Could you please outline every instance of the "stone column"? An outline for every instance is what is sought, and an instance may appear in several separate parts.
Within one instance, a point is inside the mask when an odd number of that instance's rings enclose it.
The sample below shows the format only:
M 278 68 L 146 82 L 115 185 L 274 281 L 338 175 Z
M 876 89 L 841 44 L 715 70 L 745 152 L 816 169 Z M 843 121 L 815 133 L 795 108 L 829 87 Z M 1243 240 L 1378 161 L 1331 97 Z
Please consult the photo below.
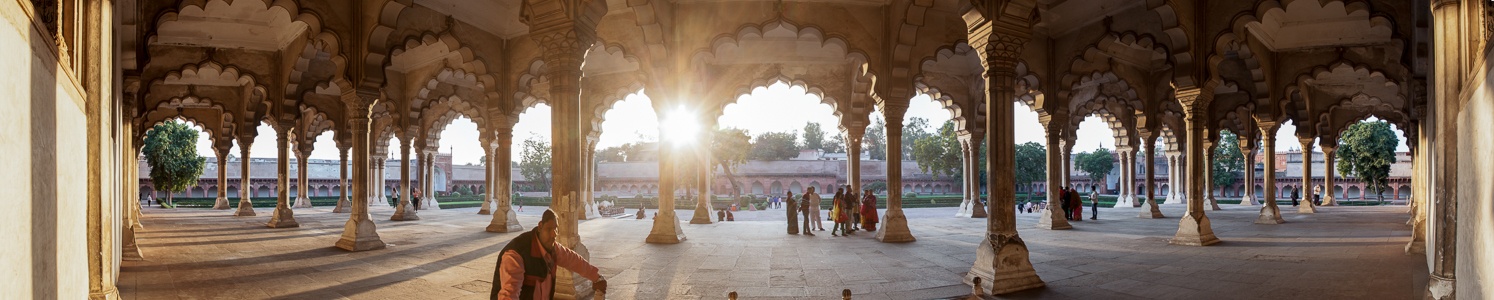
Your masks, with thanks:
M 1170 240 L 1170 244 L 1180 245 L 1205 246 L 1218 243 L 1219 239 L 1214 234 L 1204 209 L 1204 194 L 1206 189 L 1204 180 L 1193 180 L 1205 174 L 1207 164 L 1205 158 L 1206 136 L 1210 130 L 1207 126 L 1207 110 L 1212 99 L 1212 90 L 1205 95 L 1200 88 L 1176 90 L 1176 98 L 1184 108 L 1187 127 L 1186 142 L 1187 172 L 1188 195 L 1187 210 L 1182 218 L 1176 235 Z
M 904 242 L 912 242 L 916 240 L 909 230 L 906 217 L 901 207 L 902 188 L 901 165 L 903 156 L 901 140 L 903 127 L 903 122 L 907 107 L 888 103 L 882 107 L 886 121 L 887 157 L 887 185 L 889 192 L 887 202 L 887 207 L 881 220 L 883 228 L 876 233 L 877 240 L 887 243 Z
M 241 161 L 240 166 L 241 170 L 240 189 L 241 196 L 234 216 L 257 216 L 252 206 L 251 197 L 253 190 L 250 168 L 251 163 L 250 154 L 251 145 L 255 136 L 251 134 L 245 134 L 239 136 L 239 145 L 241 152 Z
M 1255 171 L 1256 155 L 1256 145 L 1254 140 L 1244 135 L 1237 135 L 1239 148 L 1245 159 L 1244 192 L 1241 200 L 1240 205 L 1245 206 L 1253 206 L 1258 204 L 1255 196 L 1254 184 L 1256 181 Z
M 483 145 L 483 149 L 487 164 L 484 166 L 485 174 L 484 182 L 488 188 L 487 192 L 483 198 L 483 201 L 478 212 L 479 215 L 492 215 L 491 207 L 494 203 L 497 195 L 496 189 L 495 170 L 494 166 L 498 164 L 494 156 L 493 149 L 489 145 L 493 143 L 489 135 L 480 133 L 480 144 Z
M 369 134 L 369 120 L 370 106 L 377 95 L 377 91 L 358 91 L 359 95 L 355 96 L 349 95 L 344 97 L 348 114 L 348 120 L 352 143 L 353 160 L 352 174 L 353 180 L 352 195 L 348 198 L 352 199 L 350 216 L 344 227 L 344 232 L 334 246 L 349 251 L 361 251 L 382 249 L 386 246 L 379 237 L 376 231 L 376 226 L 369 213 L 370 171 L 370 154 L 372 149 Z
M 335 213 L 349 213 L 351 209 L 350 206 L 350 200 L 348 181 L 348 147 L 339 146 L 339 154 L 340 160 L 339 183 L 338 187 L 339 191 L 338 201 L 332 212 Z
M 218 194 L 213 209 L 220 210 L 226 210 L 230 208 L 227 197 L 227 156 L 229 149 L 217 148 L 215 152 L 217 160 L 217 186 Z
M 668 141 L 664 140 L 666 128 L 659 127 L 661 140 L 658 144 L 659 161 L 658 200 L 659 208 L 655 216 L 650 234 L 646 238 L 647 243 L 673 244 L 682 242 L 686 239 L 675 211 L 674 197 L 676 188 L 674 182 L 677 177 L 675 147 Z M 664 112 L 660 112 L 661 118 Z
M 1075 138 L 1070 138 L 1068 139 L 1064 139 L 1062 143 L 1063 154 L 1062 179 L 1061 177 L 1062 186 L 1073 189 L 1077 189 L 1072 185 L 1073 169 L 1072 163 L 1073 155 L 1073 149 L 1075 142 Z M 1066 133 L 1067 135 L 1072 133 Z
M 297 193 L 294 208 L 311 208 L 312 204 L 308 194 L 310 194 L 308 172 L 308 157 L 310 153 L 310 148 L 303 151 L 296 151 L 297 163 Z M 302 144 L 298 143 L 297 150 L 301 150 Z
M 707 120 L 705 125 L 696 139 L 698 143 L 695 148 L 697 163 L 697 168 L 691 172 L 697 173 L 695 184 L 699 187 L 696 207 L 690 223 L 693 224 L 711 224 L 711 209 L 709 202 L 712 196 L 710 183 L 710 179 L 713 169 L 711 164 L 710 141 L 710 137 L 715 127 L 714 122 Z
M 1141 130 L 1140 133 L 1145 153 L 1144 165 L 1146 170 L 1146 175 L 1145 184 L 1146 188 L 1145 195 L 1145 200 L 1150 209 L 1142 211 L 1139 215 L 1140 218 L 1146 218 L 1155 219 L 1164 217 L 1160 210 L 1156 201 L 1157 182 L 1155 177 L 1156 163 L 1155 165 L 1157 131 L 1149 130 Z
M 277 154 L 277 179 L 276 183 L 277 199 L 276 207 L 273 212 L 271 219 L 266 225 L 272 228 L 289 228 L 300 227 L 294 218 L 294 214 L 290 207 L 288 190 L 290 185 L 288 181 L 289 173 L 289 160 L 290 156 L 289 151 L 288 137 L 291 127 L 282 125 L 276 127 L 277 135 L 276 140 L 278 153 Z
M 1337 143 L 1331 139 L 1326 137 L 1320 140 L 1321 147 L 1325 155 L 1325 169 L 1323 187 L 1324 187 L 1323 206 L 1336 206 L 1335 187 L 1335 174 L 1336 152 Z
M 423 209 L 434 210 L 440 210 L 441 206 L 435 197 L 434 186 L 434 176 L 436 164 L 437 150 L 432 150 L 427 152 L 425 161 L 426 165 L 421 179 L 422 189 L 422 198 L 425 203 L 422 206 Z M 492 185 L 486 184 L 484 189 L 484 193 L 490 194 L 492 189 Z
M 496 203 L 490 224 L 486 227 L 486 231 L 501 233 L 524 231 L 523 226 L 518 223 L 516 214 L 512 208 L 512 169 L 511 165 L 512 141 L 512 128 L 498 128 L 494 142 L 482 144 L 492 153 L 488 163 L 493 167 L 494 177 L 497 188 L 491 193 L 494 197 Z
M 1205 191 L 1203 195 L 1211 207 L 1210 209 L 1217 211 L 1222 209 L 1218 205 L 1215 195 L 1217 191 L 1215 184 L 1215 175 L 1213 166 L 1216 158 L 1215 152 L 1217 144 L 1218 132 L 1210 132 L 1209 140 L 1205 142 L 1205 153 L 1204 166 L 1205 174 L 1203 179 L 1205 187 Z
M 584 183 L 583 191 L 585 204 L 585 211 L 582 212 L 583 219 L 596 219 L 601 217 L 595 197 L 596 171 L 597 165 L 595 159 L 596 140 L 587 140 L 586 147 L 583 151 Z
M 1065 165 L 1066 159 L 1062 157 L 1064 153 L 1061 146 L 1063 133 L 1063 126 L 1067 122 L 1064 115 L 1044 114 L 1039 114 L 1039 122 L 1044 125 L 1048 147 L 1045 148 L 1047 153 L 1047 205 L 1043 215 L 1039 217 L 1038 228 L 1057 230 L 1071 229 L 1072 225 L 1068 221 L 1065 215 L 1060 198 L 1065 181 L 1062 177 L 1067 174 L 1061 170 Z M 997 145 L 993 141 L 992 146 Z
M 1263 163 L 1264 182 L 1263 205 L 1255 224 L 1279 224 L 1284 223 L 1277 202 L 1277 188 L 1275 164 L 1276 134 L 1280 125 L 1276 120 L 1264 120 L 1256 119 L 1257 125 L 1260 129 L 1262 140 L 1262 147 L 1265 157 Z
M 976 260 L 966 277 L 966 284 L 974 284 L 974 278 L 991 283 L 991 294 L 1001 294 L 1041 287 L 1045 285 L 1036 273 L 1029 260 L 1028 248 L 1018 232 L 1015 217 L 1015 169 L 1013 160 L 1015 148 L 1013 107 L 1015 70 L 1017 62 L 1016 53 L 1007 50 L 1021 47 L 1026 40 L 1025 35 L 999 35 L 985 39 L 971 37 L 977 46 L 983 42 L 990 44 L 975 49 L 982 49 L 985 53 L 987 76 L 985 101 L 989 111 L 984 131 L 990 134 L 986 157 L 988 172 L 987 182 L 989 205 L 985 209 L 988 216 L 985 237 L 977 248 Z M 972 177 L 979 178 L 979 142 L 973 142 L 972 153 L 968 157 L 977 162 L 971 163 Z M 977 182 L 972 193 L 978 200 L 979 186 Z
M 1183 201 L 1179 200 L 1178 193 L 1180 175 L 1179 172 L 1178 156 L 1172 151 L 1166 151 L 1166 156 L 1168 172 L 1167 184 L 1170 186 L 1167 190 L 1166 200 L 1162 205 L 1174 205 L 1183 203 Z
M 1115 207 L 1120 207 L 1124 203 L 1128 201 L 1128 185 L 1127 181 L 1128 177 L 1127 171 L 1128 167 L 1128 160 L 1127 153 L 1129 150 L 1122 147 L 1117 147 L 1116 151 L 1117 161 L 1119 166 L 1117 182 L 1118 187 L 1116 191 L 1117 197 Z
M 1475 249 L 1458 249 L 1459 199 L 1458 183 L 1460 168 L 1459 114 L 1465 102 L 1461 98 L 1465 88 L 1463 84 L 1469 77 L 1465 68 L 1470 68 L 1482 47 L 1472 46 L 1464 43 L 1476 43 L 1478 19 L 1464 9 L 1482 6 L 1467 0 L 1436 0 L 1431 2 L 1432 44 L 1436 45 L 1433 55 L 1433 70 L 1431 92 L 1433 98 L 1427 101 L 1430 109 L 1425 121 L 1429 145 L 1428 158 L 1428 222 L 1430 226 L 1428 254 L 1430 258 L 1428 288 L 1424 298 L 1437 299 L 1456 299 L 1456 275 L 1460 263 L 1457 259 L 1459 250 L 1466 251 Z M 1464 267 L 1477 268 L 1477 262 L 1462 262 Z M 1478 215 L 1470 212 L 1475 222 Z M 1469 246 L 1479 243 L 1470 241 Z
M 1409 212 L 1410 216 L 1407 222 L 1411 227 L 1411 240 L 1405 247 L 1405 254 L 1426 254 L 1427 209 L 1426 202 L 1428 198 L 1425 188 L 1427 180 L 1426 154 L 1428 150 L 1421 147 L 1428 145 L 1421 134 L 1424 128 L 1420 122 L 1413 120 L 1406 130 L 1408 136 L 1407 141 L 1412 159 L 1413 168 L 1411 182 L 1412 192 L 1408 200 Z
M 1300 188 L 1303 202 L 1298 207 L 1298 213 L 1309 214 L 1317 212 L 1316 207 L 1312 202 L 1313 183 L 1312 164 L 1312 148 L 1315 137 L 1298 137 L 1303 147 L 1301 152 L 1302 158 L 1302 184 Z
M 962 178 L 963 200 L 960 210 L 956 212 L 956 217 L 987 218 L 986 208 L 980 203 L 979 176 L 980 172 L 979 159 L 979 149 L 984 133 L 971 132 L 962 134 L 958 137 L 961 149 L 962 159 Z
M 400 179 L 397 193 L 399 198 L 398 204 L 395 208 L 395 213 L 391 216 L 390 220 L 397 221 L 411 221 L 420 219 L 417 212 L 414 208 L 412 202 L 411 188 L 412 180 L 410 153 L 411 149 L 410 138 L 405 137 L 401 138 L 400 149 Z
M 860 180 L 860 174 L 861 148 L 866 126 L 858 124 L 847 126 L 848 131 L 846 144 L 847 150 L 847 180 L 853 189 L 859 192 L 863 191 Z

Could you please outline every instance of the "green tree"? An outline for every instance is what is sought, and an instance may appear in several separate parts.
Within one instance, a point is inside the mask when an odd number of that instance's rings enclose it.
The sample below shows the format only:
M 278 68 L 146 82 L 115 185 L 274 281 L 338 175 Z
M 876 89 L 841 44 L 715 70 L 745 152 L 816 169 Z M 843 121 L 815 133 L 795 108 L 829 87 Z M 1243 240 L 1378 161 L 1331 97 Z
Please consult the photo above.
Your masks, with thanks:
M 174 205 L 172 194 L 182 191 L 188 187 L 196 184 L 203 170 L 205 163 L 205 158 L 199 156 L 196 152 L 196 144 L 198 137 L 198 131 L 185 123 L 175 122 L 168 122 L 155 125 L 148 133 L 144 141 L 143 151 L 146 157 L 147 163 L 151 168 L 150 175 L 155 190 L 168 192 L 165 206 L 170 207 Z
M 1079 170 L 1087 174 L 1094 183 L 1102 183 L 1106 175 L 1114 169 L 1115 164 L 1115 160 L 1111 152 L 1107 149 L 1102 147 L 1092 151 L 1079 154 L 1075 161 Z
M 902 132 L 901 147 L 902 155 L 904 160 L 914 160 L 913 148 L 918 140 L 925 138 L 934 134 L 929 131 L 930 126 L 927 119 L 917 117 L 913 117 L 906 122 Z
M 917 163 L 920 171 L 931 174 L 936 180 L 942 175 L 949 176 L 964 175 L 959 171 L 962 167 L 962 153 L 952 121 L 946 121 L 940 129 L 938 135 L 925 135 L 915 141 L 911 156 Z
M 863 140 L 863 148 L 867 150 L 869 158 L 873 160 L 886 160 L 886 145 L 887 147 L 885 122 L 878 118 L 873 125 L 869 126 L 864 135 Z
M 1336 153 L 1338 159 L 1336 167 L 1339 173 L 1348 176 L 1353 176 L 1368 184 L 1367 190 L 1375 192 L 1379 201 L 1383 203 L 1383 193 L 1387 186 L 1387 180 L 1391 166 L 1396 160 L 1395 146 L 1400 142 L 1386 121 L 1376 121 L 1374 122 L 1362 122 L 1351 125 L 1345 132 Z
M 627 162 L 626 157 L 625 146 L 629 146 L 632 144 L 626 144 L 624 145 L 609 147 L 597 150 L 595 156 L 596 162 Z
M 550 143 L 537 137 L 532 137 L 523 142 L 521 155 L 520 170 L 521 174 L 537 189 L 548 189 L 550 185 L 551 166 L 552 160 Z
M 754 141 L 750 158 L 754 160 L 786 160 L 797 156 L 799 149 L 796 144 L 797 134 L 793 132 L 769 132 L 758 135 Z
M 824 146 L 820 149 L 826 153 L 843 153 L 847 152 L 845 139 L 842 134 L 833 134 L 829 140 L 824 143 Z
M 1214 188 L 1230 186 L 1234 185 L 1240 178 L 1245 166 L 1244 161 L 1244 157 L 1240 150 L 1237 135 L 1230 131 L 1225 130 L 1220 133 L 1220 141 L 1216 146 L 1214 153 L 1215 157 L 1212 166 L 1214 184 Z
M 480 156 L 479 159 L 478 165 L 486 166 L 487 161 L 487 157 L 485 156 Z
M 804 128 L 803 137 L 804 141 L 802 149 L 822 149 L 824 146 L 825 136 L 825 132 L 818 123 L 811 122 L 807 122 Z
M 1014 151 L 1014 164 L 1016 184 L 1020 185 L 1025 184 L 1032 188 L 1034 182 L 1043 181 L 1046 177 L 1046 150 L 1044 146 L 1035 142 L 1029 142 L 1016 145 Z M 1033 195 L 1036 191 L 1029 188 L 1028 201 L 1032 200 Z
M 744 187 L 743 187 L 734 173 L 736 167 L 746 162 L 749 152 L 753 148 L 748 135 L 745 130 L 734 128 L 719 128 L 714 131 L 711 144 L 712 158 L 715 164 L 721 168 L 732 185 L 734 195 L 739 195 Z
M 871 190 L 873 194 L 883 192 L 887 190 L 886 182 L 873 182 L 865 184 L 860 188 L 867 190 Z

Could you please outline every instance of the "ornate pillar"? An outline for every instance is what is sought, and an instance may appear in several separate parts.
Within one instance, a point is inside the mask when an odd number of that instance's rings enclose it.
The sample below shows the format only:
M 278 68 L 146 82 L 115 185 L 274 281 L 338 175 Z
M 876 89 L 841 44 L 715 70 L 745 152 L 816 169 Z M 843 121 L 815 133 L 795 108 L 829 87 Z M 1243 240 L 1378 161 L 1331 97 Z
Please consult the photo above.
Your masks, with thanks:
M 1255 193 L 1254 186 L 1256 182 L 1255 170 L 1256 156 L 1256 144 L 1254 140 L 1246 135 L 1237 135 L 1239 148 L 1245 158 L 1244 171 L 1245 175 L 1244 182 L 1244 192 L 1241 200 L 1240 205 L 1245 206 L 1253 206 L 1258 204 L 1255 198 Z
M 1129 201 L 1129 184 L 1127 180 L 1128 179 L 1129 159 L 1127 153 L 1130 152 L 1129 147 L 1124 147 L 1118 146 L 1116 150 L 1117 161 L 1119 165 L 1119 175 L 1117 179 L 1118 187 L 1116 191 L 1117 197 L 1115 207 L 1121 207 L 1122 204 Z
M 984 134 L 980 132 L 967 132 L 958 136 L 962 158 L 962 179 L 963 199 L 961 207 L 955 217 L 987 218 L 986 208 L 980 203 L 980 177 L 979 150 Z
M 311 208 L 312 205 L 308 195 L 310 192 L 309 188 L 308 169 L 308 157 L 311 151 L 310 147 L 302 147 L 307 145 L 303 143 L 297 143 L 295 154 L 297 158 L 297 181 L 296 185 L 298 190 L 294 207 L 297 208 Z
M 488 188 L 487 192 L 483 198 L 482 203 L 478 212 L 479 215 L 492 215 L 491 207 L 494 203 L 497 195 L 496 189 L 495 170 L 495 166 L 499 163 L 495 160 L 493 147 L 488 146 L 493 143 L 492 138 L 487 134 L 480 133 L 479 141 L 482 146 L 487 163 L 484 165 L 485 175 L 484 179 L 485 184 Z
M 218 146 L 215 150 L 217 161 L 217 186 L 218 194 L 213 209 L 220 210 L 226 210 L 230 208 L 227 198 L 227 157 L 230 150 Z
M 702 120 L 703 126 L 696 139 L 698 144 L 694 147 L 697 166 L 692 172 L 697 174 L 695 183 L 698 187 L 697 203 L 690 224 L 711 224 L 711 210 L 709 203 L 712 196 L 710 180 L 712 167 L 711 163 L 710 138 L 715 127 L 715 120 Z
M 352 187 L 351 213 L 344 227 L 344 232 L 334 246 L 349 251 L 361 251 L 382 249 L 386 246 L 379 237 L 376 231 L 376 226 L 369 213 L 370 185 L 370 161 L 371 146 L 368 116 L 371 104 L 377 99 L 377 91 L 366 91 L 360 90 L 357 95 L 347 95 L 343 97 L 348 113 L 348 128 L 351 134 L 353 158 L 352 176 L 355 183 Z
M 902 151 L 903 120 L 907 109 L 906 104 L 900 106 L 889 101 L 882 106 L 886 122 L 887 158 L 887 187 L 889 191 L 886 210 L 882 219 L 882 230 L 878 231 L 876 237 L 880 241 L 888 243 L 901 242 L 912 242 L 916 240 L 909 230 L 906 217 L 901 207 L 902 187 Z
M 1205 173 L 1203 181 L 1205 191 L 1203 195 L 1213 210 L 1217 211 L 1222 209 L 1218 205 L 1215 195 L 1217 191 L 1215 184 L 1215 175 L 1213 166 L 1216 158 L 1215 151 L 1218 143 L 1219 133 L 1215 131 L 1210 131 L 1205 142 L 1205 152 L 1204 167 Z
M 1072 162 L 1073 156 L 1073 148 L 1076 141 L 1077 137 L 1071 135 L 1076 133 L 1065 133 L 1068 138 L 1062 140 L 1062 147 L 1063 151 L 1062 159 L 1063 161 L 1061 182 L 1063 187 L 1074 189 L 1072 182 L 1073 172 Z
M 583 163 L 583 199 L 585 204 L 584 211 L 580 212 L 581 219 L 593 219 L 600 218 L 601 216 L 596 203 L 594 194 L 595 190 L 596 175 L 595 171 L 597 166 L 595 159 L 595 155 L 596 139 L 588 139 L 582 152 L 584 158 L 581 160 Z M 709 141 L 703 138 L 702 141 Z
M 276 140 L 278 153 L 277 154 L 277 177 L 276 182 L 277 202 L 271 218 L 267 226 L 273 228 L 289 228 L 300 227 L 294 218 L 294 214 L 290 207 L 288 190 L 289 186 L 288 178 L 289 176 L 289 160 L 290 156 L 289 151 L 288 136 L 291 128 L 286 125 L 278 125 L 274 126 L 277 133 Z
M 1405 247 L 1405 254 L 1426 254 L 1427 222 L 1427 207 L 1426 199 L 1428 199 L 1425 187 L 1428 180 L 1427 176 L 1426 154 L 1428 150 L 1422 147 L 1427 145 L 1422 134 L 1423 127 L 1420 121 L 1412 121 L 1406 130 L 1408 136 L 1407 141 L 1412 159 L 1413 167 L 1411 182 L 1412 192 L 1408 200 L 1410 218 L 1408 220 L 1407 224 L 1411 226 L 1411 240 Z
M 1168 174 L 1167 183 L 1169 187 L 1167 190 L 1166 201 L 1162 204 L 1167 205 L 1175 205 L 1184 203 L 1185 201 L 1179 198 L 1179 184 L 1181 180 L 1179 157 L 1176 153 L 1176 151 L 1166 151 L 1166 157 L 1168 165 Z
M 1277 202 L 1277 188 L 1275 164 L 1276 134 L 1280 125 L 1276 120 L 1264 120 L 1256 119 L 1257 125 L 1260 129 L 1262 140 L 1262 147 L 1265 157 L 1263 162 L 1264 184 L 1263 182 L 1264 194 L 1263 205 L 1255 224 L 1279 224 L 1284 223 Z M 1256 152 L 1251 151 L 1252 155 Z
M 661 119 L 659 133 L 661 138 L 657 149 L 659 160 L 658 201 L 659 208 L 655 216 L 650 234 L 646 238 L 646 243 L 675 244 L 686 240 L 676 213 L 674 200 L 676 190 L 674 181 L 677 177 L 676 162 L 677 157 L 674 145 L 664 139 L 667 135 Z M 663 93 L 649 93 L 650 99 L 660 99 L 658 103 L 676 100 Z M 668 112 L 656 109 L 661 118 Z M 656 104 L 656 108 L 664 107 Z M 653 97 L 658 94 L 662 97 Z
M 410 152 L 412 147 L 410 143 L 411 139 L 408 134 L 401 134 L 400 152 L 401 156 L 400 161 L 400 173 L 398 189 L 397 193 L 399 198 L 395 211 L 389 220 L 398 221 L 411 221 L 420 219 L 417 212 L 414 208 L 412 202 L 411 188 L 412 180 Z
M 1335 152 L 1337 147 L 1336 139 L 1332 139 L 1325 137 L 1320 140 L 1320 144 L 1325 157 L 1324 183 L 1323 181 L 1324 193 L 1322 204 L 1324 206 L 1336 206 L 1335 187 L 1335 177 L 1336 171 L 1335 167 L 1336 161 L 1336 156 Z
M 1140 134 L 1145 152 L 1145 156 L 1144 163 L 1146 171 L 1146 176 L 1145 183 L 1146 189 L 1145 193 L 1146 195 L 1145 200 L 1149 209 L 1141 212 L 1139 218 L 1162 218 L 1163 216 L 1156 202 L 1156 197 L 1155 193 L 1159 190 L 1156 185 L 1157 182 L 1155 177 L 1156 163 L 1155 165 L 1157 132 L 1153 130 L 1148 130 L 1142 129 Z
M 1002 294 L 1041 287 L 1045 285 L 1030 263 L 1028 248 L 1016 229 L 1015 202 L 1016 187 L 1014 162 L 1015 148 L 1013 107 L 1015 70 L 1018 60 L 1018 51 L 1027 40 L 1026 36 L 1018 34 L 994 34 L 986 39 L 977 37 L 994 30 L 989 22 L 985 25 L 970 31 L 976 48 L 982 50 L 987 72 L 985 98 L 988 114 L 984 132 L 990 134 L 986 157 L 988 172 L 987 184 L 989 204 L 985 209 L 988 216 L 985 237 L 977 248 L 976 260 L 966 277 L 966 283 L 976 285 L 975 279 L 991 283 L 991 294 Z M 973 142 L 971 147 L 975 168 L 971 168 L 974 178 L 979 178 L 978 165 L 979 142 Z M 982 14 L 992 15 L 993 7 L 982 6 Z M 973 195 L 979 196 L 979 184 L 974 184 Z
M 1187 127 L 1186 156 L 1189 161 L 1185 163 L 1188 170 L 1185 181 L 1188 185 L 1187 194 L 1187 210 L 1182 218 L 1176 235 L 1170 240 L 1170 244 L 1181 245 L 1204 246 L 1218 243 L 1219 239 L 1214 234 L 1203 207 L 1205 184 L 1204 180 L 1194 180 L 1206 173 L 1205 146 L 1204 140 L 1209 130 L 1207 126 L 1207 110 L 1212 99 L 1212 90 L 1205 94 L 1200 88 L 1176 90 L 1176 98 L 1184 108 Z
M 440 210 L 441 207 L 435 196 L 434 187 L 434 176 L 436 164 L 436 159 L 438 150 L 434 148 L 431 151 L 426 151 L 425 158 L 421 160 L 426 161 L 424 172 L 422 172 L 421 184 L 422 198 L 423 204 L 421 209 L 436 210 Z M 487 183 L 484 187 L 484 194 L 490 194 L 493 186 Z
M 251 197 L 253 190 L 250 169 L 251 161 L 250 156 L 250 151 L 251 145 L 255 136 L 252 134 L 242 134 L 239 138 L 239 145 L 241 152 L 241 161 L 240 166 L 241 170 L 240 189 L 241 196 L 234 216 L 257 216 L 252 206 Z
M 1458 263 L 1459 191 L 1458 186 L 1460 149 L 1458 116 L 1465 101 L 1461 100 L 1469 66 L 1478 55 L 1469 43 L 1476 43 L 1474 28 L 1478 23 L 1473 13 L 1464 10 L 1479 4 L 1456 0 L 1432 0 L 1431 4 L 1432 44 L 1436 45 L 1433 55 L 1433 75 L 1432 98 L 1427 101 L 1430 108 L 1425 120 L 1428 145 L 1428 197 L 1427 202 L 1429 233 L 1429 280 L 1425 299 L 1456 299 L 1456 278 Z M 1477 262 L 1462 262 L 1465 267 L 1475 266 Z
M 1047 207 L 1039 218 L 1038 228 L 1057 230 L 1072 229 L 1064 213 L 1060 197 L 1062 193 L 1062 188 L 1066 186 L 1064 176 L 1068 174 L 1062 170 L 1067 159 L 1063 158 L 1064 152 L 1062 148 L 1063 127 L 1067 121 L 1064 115 L 1046 114 L 1039 114 L 1039 122 L 1044 125 L 1048 147 L 1046 147 L 1047 157 Z M 993 141 L 992 146 L 997 145 Z
M 860 124 L 854 124 L 845 127 L 848 129 L 846 142 L 847 152 L 847 180 L 853 189 L 859 192 L 863 190 L 861 187 L 860 177 L 861 147 L 865 132 L 866 125 Z
M 338 201 L 332 212 L 335 213 L 349 213 L 351 209 L 350 206 L 350 202 L 348 174 L 348 147 L 346 147 L 339 145 L 340 168 L 339 175 L 339 183 L 338 187 L 339 191 L 338 197 Z
M 491 154 L 489 163 L 492 167 L 497 188 L 490 194 L 494 196 L 496 206 L 492 213 L 492 220 L 486 228 L 488 232 L 506 233 L 524 231 L 523 226 L 518 223 L 516 214 L 512 208 L 512 169 L 511 165 L 512 141 L 512 128 L 498 128 L 494 142 L 482 144 Z
M 1311 170 L 1313 156 L 1312 151 L 1313 144 L 1315 137 L 1298 137 L 1303 147 L 1301 152 L 1302 158 L 1302 184 L 1300 188 L 1303 202 L 1298 207 L 1298 213 L 1309 214 L 1317 212 L 1316 207 L 1312 202 L 1312 193 L 1314 190 L 1312 168 Z

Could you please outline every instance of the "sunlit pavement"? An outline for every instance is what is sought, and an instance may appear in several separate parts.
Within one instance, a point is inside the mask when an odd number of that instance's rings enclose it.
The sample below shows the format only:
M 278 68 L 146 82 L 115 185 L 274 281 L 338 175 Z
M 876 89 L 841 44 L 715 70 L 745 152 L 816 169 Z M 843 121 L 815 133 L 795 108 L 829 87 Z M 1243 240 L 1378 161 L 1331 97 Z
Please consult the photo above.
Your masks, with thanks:
M 1054 231 L 1035 228 L 1037 214 L 1018 214 L 1021 235 L 1031 249 L 1031 261 L 1048 287 L 1005 296 L 1012 298 L 1077 299 L 1404 299 L 1419 295 L 1428 274 L 1422 257 L 1401 253 L 1410 236 L 1404 207 L 1322 207 L 1316 215 L 1300 215 L 1284 207 L 1285 225 L 1252 225 L 1259 208 L 1224 205 L 1224 210 L 1207 212 L 1222 243 L 1207 247 L 1171 246 L 1166 243 L 1176 230 L 1183 206 L 1163 207 L 1167 219 L 1138 219 L 1136 208 L 1100 209 L 1100 220 L 1076 222 L 1073 230 Z M 147 209 L 138 242 L 148 261 L 124 261 L 119 287 L 125 299 L 486 299 L 498 250 L 518 233 L 485 233 L 490 216 L 476 215 L 476 208 L 420 211 L 420 221 L 388 222 L 392 208 L 374 209 L 373 216 L 388 249 L 353 253 L 334 248 L 347 217 L 321 207 L 295 211 L 301 228 L 275 229 L 264 227 L 270 209 L 259 209 L 261 217 L 232 217 L 232 212 L 204 209 Z M 971 292 L 961 281 L 973 262 L 987 220 L 952 217 L 956 208 L 906 209 L 915 242 L 900 244 L 877 243 L 872 232 L 858 232 L 850 237 L 832 237 L 828 231 L 816 231 L 817 236 L 787 235 L 784 210 L 734 212 L 737 221 L 702 225 L 681 224 L 688 239 L 677 245 L 644 244 L 653 220 L 602 219 L 581 222 L 581 238 L 610 284 L 608 299 L 724 299 L 727 292 L 736 291 L 745 299 L 793 298 L 838 299 L 841 289 L 850 289 L 857 299 L 919 299 L 958 297 Z M 526 229 L 533 227 L 543 207 L 528 206 L 518 217 Z M 680 218 L 687 223 L 694 211 L 678 210 Z

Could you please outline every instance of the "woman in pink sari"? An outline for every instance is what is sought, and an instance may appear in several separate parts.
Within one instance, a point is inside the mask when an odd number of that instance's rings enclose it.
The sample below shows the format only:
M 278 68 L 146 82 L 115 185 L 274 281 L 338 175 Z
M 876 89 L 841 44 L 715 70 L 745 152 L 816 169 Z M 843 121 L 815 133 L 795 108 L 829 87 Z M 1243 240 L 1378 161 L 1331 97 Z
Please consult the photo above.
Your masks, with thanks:
M 862 198 L 862 202 L 860 206 L 861 224 L 862 228 L 868 231 L 876 232 L 876 225 L 879 219 L 877 209 L 877 198 L 871 190 L 866 190 Z

